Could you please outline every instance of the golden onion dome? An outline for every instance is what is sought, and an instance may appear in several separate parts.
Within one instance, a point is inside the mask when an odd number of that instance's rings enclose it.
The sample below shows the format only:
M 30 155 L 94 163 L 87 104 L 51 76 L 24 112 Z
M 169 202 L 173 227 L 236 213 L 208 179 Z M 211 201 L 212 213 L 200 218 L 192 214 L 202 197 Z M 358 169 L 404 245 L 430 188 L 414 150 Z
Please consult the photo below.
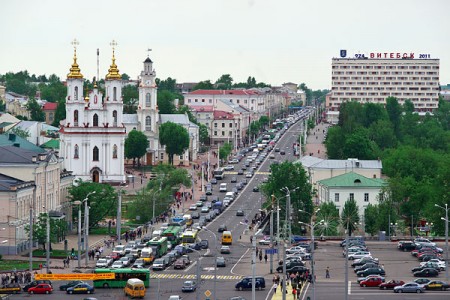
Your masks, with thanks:
M 106 76 L 106 80 L 121 80 L 122 77 L 121 76 L 115 62 L 115 59 L 114 48 L 113 51 L 112 63 L 108 71 L 108 73 Z
M 67 78 L 78 79 L 82 79 L 83 77 L 83 76 L 80 71 L 79 65 L 77 64 L 76 49 L 74 49 L 74 52 L 73 63 L 70 69 L 70 73 L 67 76 Z

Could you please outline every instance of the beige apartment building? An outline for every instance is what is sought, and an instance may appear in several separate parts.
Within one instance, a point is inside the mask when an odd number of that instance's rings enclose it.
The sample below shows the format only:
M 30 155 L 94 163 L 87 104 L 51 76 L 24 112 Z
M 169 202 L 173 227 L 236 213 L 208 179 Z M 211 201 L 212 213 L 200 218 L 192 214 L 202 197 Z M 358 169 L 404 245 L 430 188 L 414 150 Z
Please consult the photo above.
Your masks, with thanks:
M 386 98 L 391 96 L 397 98 L 401 104 L 408 99 L 412 101 L 417 112 L 422 113 L 431 112 L 438 107 L 439 91 L 439 74 L 440 60 L 428 58 L 425 59 L 415 58 L 419 55 L 412 53 L 406 55 L 398 53 L 372 53 L 367 56 L 358 58 L 332 58 L 332 91 L 327 103 L 327 109 L 329 112 L 338 111 L 341 103 L 354 100 L 363 103 L 367 102 L 385 104 Z

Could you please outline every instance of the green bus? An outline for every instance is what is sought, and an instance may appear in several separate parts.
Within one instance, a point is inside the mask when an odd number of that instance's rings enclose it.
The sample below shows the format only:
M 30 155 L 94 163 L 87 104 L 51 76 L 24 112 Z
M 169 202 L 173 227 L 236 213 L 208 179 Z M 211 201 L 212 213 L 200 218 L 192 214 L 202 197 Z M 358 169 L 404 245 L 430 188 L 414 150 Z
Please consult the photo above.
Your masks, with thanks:
M 170 226 L 162 233 L 162 237 L 166 237 L 168 240 L 168 242 L 172 245 L 172 249 L 173 248 L 180 243 L 181 239 L 181 236 L 183 228 L 180 226 Z
M 141 279 L 144 283 L 147 289 L 150 285 L 150 269 L 131 269 L 127 268 L 113 269 L 97 268 L 99 269 L 95 269 L 94 273 L 115 273 L 115 279 L 99 279 L 93 281 L 94 288 L 121 288 L 125 287 L 128 279 L 133 278 Z
M 153 250 L 155 258 L 158 258 L 164 256 L 168 251 L 168 241 L 167 237 L 154 237 L 154 238 L 147 242 L 147 247 L 151 247 Z

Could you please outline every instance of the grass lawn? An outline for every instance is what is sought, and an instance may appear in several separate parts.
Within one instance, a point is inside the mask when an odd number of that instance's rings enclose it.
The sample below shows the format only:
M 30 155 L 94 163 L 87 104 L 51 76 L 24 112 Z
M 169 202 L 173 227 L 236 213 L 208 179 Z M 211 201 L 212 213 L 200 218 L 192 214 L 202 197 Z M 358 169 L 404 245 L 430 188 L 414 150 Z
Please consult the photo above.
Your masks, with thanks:
M 104 227 L 92 228 L 89 230 L 89 234 L 96 235 L 115 235 L 116 231 L 116 227 L 114 226 L 115 227 L 111 227 L 111 232 L 108 232 L 108 227 Z M 122 226 L 121 228 L 121 232 L 124 233 L 128 230 L 131 229 L 127 226 Z
M 69 254 L 70 256 L 70 251 L 59 250 L 57 249 L 53 249 L 53 251 L 51 251 L 50 256 L 52 258 L 66 258 Z M 46 257 L 46 253 L 44 250 L 40 249 L 37 249 L 33 251 L 33 256 L 36 257 Z
M 6 260 L 4 259 L 0 261 L 0 271 L 13 271 L 14 269 L 19 270 L 29 270 L 29 261 L 23 260 Z M 34 261 L 33 259 L 33 269 L 39 269 L 39 264 L 45 264 L 45 261 Z

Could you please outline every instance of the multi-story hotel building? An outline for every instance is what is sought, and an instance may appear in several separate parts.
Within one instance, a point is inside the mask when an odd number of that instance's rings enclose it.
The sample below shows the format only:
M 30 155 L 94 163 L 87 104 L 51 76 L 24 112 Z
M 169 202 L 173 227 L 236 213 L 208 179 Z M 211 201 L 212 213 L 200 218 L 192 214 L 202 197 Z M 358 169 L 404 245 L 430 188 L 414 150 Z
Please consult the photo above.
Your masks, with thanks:
M 341 58 L 332 58 L 332 89 L 327 106 L 328 111 L 338 111 L 342 102 L 355 100 L 362 103 L 368 102 L 385 104 L 386 98 L 391 96 L 396 97 L 401 104 L 408 99 L 412 101 L 417 112 L 430 112 L 438 107 L 439 91 L 439 59 L 431 59 L 429 54 L 401 53 L 382 53 L 356 54 L 354 58 L 347 58 L 346 53 L 341 51 Z

